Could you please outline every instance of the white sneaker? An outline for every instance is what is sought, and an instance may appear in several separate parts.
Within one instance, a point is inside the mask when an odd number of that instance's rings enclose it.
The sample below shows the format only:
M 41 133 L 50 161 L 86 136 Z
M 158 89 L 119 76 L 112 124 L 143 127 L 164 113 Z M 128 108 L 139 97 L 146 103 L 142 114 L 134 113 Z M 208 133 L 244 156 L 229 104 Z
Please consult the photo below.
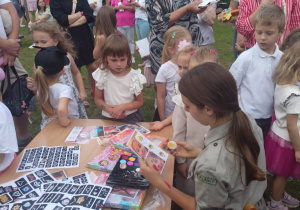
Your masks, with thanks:
M 132 57 L 132 63 L 135 63 L 135 59 L 136 58 Z
M 22 28 L 26 26 L 25 25 L 20 24 L 21 29 Z

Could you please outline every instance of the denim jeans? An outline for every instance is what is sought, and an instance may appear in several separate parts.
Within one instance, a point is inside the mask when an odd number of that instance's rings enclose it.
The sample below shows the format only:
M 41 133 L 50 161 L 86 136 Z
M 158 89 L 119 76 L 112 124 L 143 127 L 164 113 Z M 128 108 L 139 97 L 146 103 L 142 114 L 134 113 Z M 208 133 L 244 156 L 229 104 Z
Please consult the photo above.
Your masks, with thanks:
M 148 38 L 150 30 L 150 26 L 148 21 L 146 20 L 142 20 L 144 19 L 137 18 L 135 21 L 135 27 L 138 40 L 146 38 Z
M 134 26 L 120 26 L 116 28 L 118 29 L 117 30 L 123 34 L 124 35 L 125 35 L 128 41 L 129 46 L 130 48 L 131 54 L 134 54 L 134 45 L 135 47 L 134 42 Z
M 95 25 L 96 16 L 94 16 L 94 21 L 90 23 L 88 23 L 89 26 L 93 34 L 93 28 Z

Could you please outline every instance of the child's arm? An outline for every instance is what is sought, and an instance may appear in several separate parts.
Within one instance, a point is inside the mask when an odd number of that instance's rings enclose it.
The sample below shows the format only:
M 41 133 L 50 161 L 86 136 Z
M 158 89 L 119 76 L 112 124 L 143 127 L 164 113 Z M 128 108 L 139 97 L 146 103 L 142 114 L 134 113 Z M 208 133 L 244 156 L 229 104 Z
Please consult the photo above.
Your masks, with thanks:
M 157 121 L 150 123 L 151 127 L 150 126 L 149 130 L 154 131 L 159 131 L 165 127 L 172 124 L 172 120 L 173 112 L 170 116 L 162 121 Z
M 156 171 L 153 167 L 153 163 L 148 159 L 146 159 L 146 163 L 144 163 L 139 157 L 140 170 L 141 174 L 156 188 L 161 191 L 169 197 L 181 207 L 184 209 L 192 209 L 192 210 L 196 209 L 196 202 L 195 198 L 186 194 L 171 186 L 163 180 L 158 171 Z
M 160 118 L 160 120 L 162 120 L 166 119 L 165 110 L 165 105 L 166 89 L 166 83 L 159 82 L 155 83 L 157 84 L 157 107 Z
M 34 79 L 30 77 L 25 78 L 27 79 L 27 88 L 33 92 L 34 94 L 35 96 L 37 92 L 37 87 Z
M 57 112 L 59 119 L 60 125 L 64 127 L 68 126 L 70 123 L 70 119 L 68 117 L 68 108 L 69 98 L 65 97 L 63 97 L 59 99 L 58 107 Z
M 186 142 L 187 124 L 187 117 L 184 108 L 176 104 L 174 109 L 172 121 L 173 129 L 174 130 L 173 135 L 173 141 L 182 141 Z M 176 169 L 182 177 L 187 178 L 188 172 L 188 166 L 185 158 L 176 157 L 176 161 L 177 165 Z
M 297 163 L 300 163 L 300 144 L 299 131 L 297 125 L 298 118 L 298 114 L 287 114 L 287 127 L 290 139 L 293 145 L 295 152 L 295 158 Z
M 71 63 L 71 69 L 72 77 L 77 88 L 79 92 L 79 100 L 81 101 L 85 101 L 87 99 L 87 95 L 85 90 L 83 81 L 82 76 L 72 56 L 68 53 L 68 55 L 67 55 Z
M 105 35 L 97 35 L 95 39 L 95 44 L 93 52 L 93 58 L 96 60 L 100 58 L 101 51 L 103 46 L 106 39 Z
M 94 100 L 95 103 L 100 109 L 105 111 L 109 113 L 110 115 L 111 113 L 111 109 L 102 99 L 102 90 L 101 90 L 96 87 L 95 89 L 95 93 Z
M 121 119 L 125 118 L 127 116 L 124 113 L 127 110 L 132 110 L 137 109 L 143 106 L 143 93 L 141 92 L 137 97 L 136 95 L 136 100 L 130 103 L 122 104 L 118 105 L 114 105 L 110 106 L 112 109 L 111 116 L 116 119 Z M 123 116 L 125 115 L 125 117 Z

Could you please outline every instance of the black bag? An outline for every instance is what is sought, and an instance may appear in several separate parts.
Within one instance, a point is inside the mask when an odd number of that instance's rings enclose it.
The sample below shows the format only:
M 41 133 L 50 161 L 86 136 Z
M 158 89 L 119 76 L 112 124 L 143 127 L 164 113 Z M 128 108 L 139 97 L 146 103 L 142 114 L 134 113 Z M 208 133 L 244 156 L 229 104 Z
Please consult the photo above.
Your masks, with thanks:
M 32 91 L 27 88 L 27 82 L 26 78 L 29 76 L 27 74 L 20 76 L 19 77 L 14 66 L 10 67 L 15 75 L 17 79 L 13 84 L 11 84 L 10 79 L 10 70 L 8 66 L 7 65 L 4 67 L 4 71 L 6 75 L 6 79 L 2 81 L 1 90 L 3 103 L 6 105 L 11 112 L 13 116 L 18 117 L 19 117 L 24 113 L 25 113 L 29 105 L 30 100 L 31 100 L 34 95 Z M 3 94 L 4 84 L 5 80 L 7 80 L 8 85 L 6 90 Z

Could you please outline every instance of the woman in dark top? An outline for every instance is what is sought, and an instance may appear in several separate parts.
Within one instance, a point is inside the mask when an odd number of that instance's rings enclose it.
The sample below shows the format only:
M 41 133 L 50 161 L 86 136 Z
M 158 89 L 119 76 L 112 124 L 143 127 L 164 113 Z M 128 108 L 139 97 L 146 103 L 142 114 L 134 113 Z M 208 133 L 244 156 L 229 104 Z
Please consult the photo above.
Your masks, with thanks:
M 77 58 L 75 58 L 75 63 L 79 69 L 85 65 L 88 71 L 88 77 L 91 88 L 94 86 L 94 81 L 91 75 L 96 68 L 93 57 L 94 40 L 93 35 L 88 25 L 88 24 L 94 20 L 93 11 L 88 4 L 87 0 L 77 0 L 76 8 L 74 14 L 72 14 L 73 4 L 73 0 L 51 0 L 50 5 L 51 13 L 57 21 L 59 25 L 67 29 L 75 46 L 74 47 L 77 54 Z
M 194 45 L 199 46 L 203 39 L 200 30 L 200 26 L 198 22 L 197 13 L 200 13 L 205 10 L 197 7 L 201 2 L 200 0 L 196 0 L 192 2 L 189 0 L 146 0 L 146 7 L 151 30 L 150 45 L 150 57 L 152 72 L 156 75 L 161 65 L 161 59 L 163 47 L 164 43 L 163 38 L 164 33 L 168 30 L 168 28 L 174 25 L 180 25 L 188 29 L 192 36 L 192 41 Z

